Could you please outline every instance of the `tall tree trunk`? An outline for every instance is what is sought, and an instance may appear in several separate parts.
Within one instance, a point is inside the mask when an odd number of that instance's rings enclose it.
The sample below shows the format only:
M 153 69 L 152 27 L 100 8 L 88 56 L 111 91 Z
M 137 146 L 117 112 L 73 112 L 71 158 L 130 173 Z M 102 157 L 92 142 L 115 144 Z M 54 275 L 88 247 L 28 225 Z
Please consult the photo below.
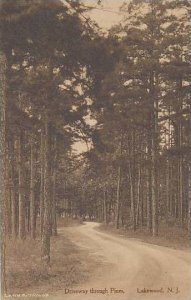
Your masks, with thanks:
M 16 208 L 17 204 L 16 200 L 16 196 L 14 180 L 13 178 L 12 180 L 11 197 L 11 211 L 12 209 L 11 218 L 12 218 L 11 223 L 11 229 L 12 237 L 16 237 L 18 233 L 17 230 L 17 224 L 16 220 L 17 216 L 17 210 Z
M 191 239 L 191 160 L 190 158 L 188 169 L 188 234 Z
M 184 222 L 183 205 L 184 205 L 183 200 L 183 161 L 182 154 L 180 154 L 180 157 L 178 163 L 178 184 L 179 200 L 179 216 L 181 225 L 182 227 Z
M 131 221 L 133 228 L 134 232 L 136 229 L 136 219 L 135 194 L 135 134 L 134 129 L 131 136 L 131 139 L 128 140 L 129 154 L 129 173 L 130 191 L 130 195 L 131 213 Z
M 167 205 L 166 214 L 166 220 L 168 220 L 170 212 L 170 159 L 168 155 L 166 163 L 166 170 L 165 174 L 166 178 L 166 201 Z
M 3 236 L 3 238 L 1 242 L 1 279 L 2 277 L 1 284 L 1 289 L 3 295 L 6 290 L 5 271 L 5 241 L 4 243 L 5 235 L 5 217 L 4 213 L 5 213 L 6 190 L 6 183 L 5 181 L 7 169 L 6 160 L 6 145 L 7 135 L 6 137 L 7 131 L 7 91 L 6 76 L 7 64 L 5 54 L 0 51 L 0 95 L 1 99 L 0 104 L 0 120 L 1 124 L 0 129 L 0 160 L 2 169 L 0 173 L 0 195 L 3 202 L 2 203 L 2 210 L 0 210 L 0 216 L 2 224 Z
M 32 238 L 34 239 L 35 237 L 35 190 L 34 192 L 35 185 L 35 181 L 34 183 L 35 177 L 35 172 L 34 155 L 34 144 L 33 137 L 32 135 L 30 142 L 30 151 L 31 149 L 30 158 L 30 194 L 30 233 Z
M 118 173 L 117 186 L 117 190 L 116 205 L 115 223 L 116 229 L 120 228 L 119 227 L 120 210 L 120 194 L 121 178 L 121 166 L 119 166 L 118 169 Z
M 121 191 L 120 192 L 121 186 L 121 162 L 118 168 L 117 183 L 117 190 L 116 201 L 116 205 L 115 222 L 115 226 L 117 230 L 119 227 L 120 210 L 120 205 L 121 205 L 120 201 Z M 123 134 L 122 132 L 120 139 L 120 156 L 121 158 L 123 143 Z
M 190 103 L 190 107 L 189 124 L 189 130 L 188 143 L 190 152 L 188 156 L 188 232 L 190 239 L 191 237 L 191 105 Z
M 51 206 L 51 198 L 50 200 L 51 194 L 51 173 L 50 152 L 50 124 L 48 115 L 46 112 L 45 116 L 44 125 L 45 125 L 44 136 L 45 140 L 44 141 L 45 164 L 44 169 L 44 217 L 43 224 L 42 245 L 42 260 L 46 265 L 49 264 L 50 260 L 50 226 Z
M 134 178 L 133 174 L 134 176 L 132 169 L 132 164 L 130 161 L 129 166 L 129 172 L 130 186 L 130 190 L 131 206 L 131 218 L 134 232 L 136 229 L 136 218 L 135 201 L 135 187 Z
M 141 207 L 140 214 L 140 222 L 142 228 L 144 225 L 144 200 L 145 202 L 144 197 L 144 192 L 142 184 L 140 187 L 140 202 L 141 200 L 140 207 Z
M 5 176 L 6 190 L 5 209 L 5 231 L 8 236 L 12 235 L 11 234 L 11 186 L 10 169 L 10 150 L 8 145 L 4 147 L 8 148 L 6 150 L 6 155 L 5 159 L 6 163 L 6 172 Z M 7 145 L 7 142 L 6 143 Z
M 52 182 L 53 195 L 52 200 L 52 233 L 55 237 L 57 234 L 57 223 L 56 206 L 56 170 L 55 167 L 53 171 Z
M 138 173 L 138 177 L 137 190 L 137 200 L 136 215 L 136 227 L 140 226 L 139 225 L 139 216 L 143 214 L 143 212 L 141 212 L 142 207 L 141 206 L 141 195 L 140 191 L 141 187 L 141 168 L 139 163 Z
M 151 134 L 152 140 L 152 149 L 151 153 L 152 165 L 151 169 L 152 179 L 152 232 L 153 236 L 157 236 L 158 234 L 158 164 L 158 112 L 158 98 L 156 92 L 156 87 L 158 79 L 158 77 L 155 73 L 154 71 L 151 72 L 150 81 L 150 92 L 152 104 L 151 115 L 151 126 L 152 136 Z
M 156 128 L 158 125 L 158 117 L 157 118 L 156 113 L 158 116 L 158 113 L 159 112 L 155 111 L 154 124 L 153 123 L 155 130 L 154 128 L 153 137 L 152 157 L 152 232 L 153 236 L 157 236 L 158 234 L 158 172 L 157 168 L 158 154 L 157 156 L 158 150 L 158 139 L 157 128 Z
M 45 155 L 44 150 L 44 131 L 45 130 L 41 129 L 41 136 L 40 153 L 40 167 L 41 165 L 40 172 L 40 228 L 41 238 L 43 234 L 44 214 L 44 160 L 45 162 L 44 155 Z
M 19 237 L 20 239 L 24 239 L 26 237 L 25 228 L 25 199 L 24 188 L 25 190 L 24 181 L 24 173 L 23 175 L 24 170 L 23 159 L 24 161 L 23 152 L 23 145 L 24 141 L 23 138 L 23 134 L 21 130 L 18 141 L 18 168 L 19 186 Z
M 11 229 L 12 237 L 16 237 L 17 235 L 17 220 L 16 222 L 17 216 L 17 204 L 16 193 L 15 176 L 15 155 L 14 142 L 14 138 L 11 142 L 10 154 L 11 158 L 11 211 L 12 209 L 11 218 Z
M 104 187 L 103 194 L 103 204 L 104 218 L 104 223 L 107 224 L 108 223 L 107 210 L 107 192 L 106 187 Z
M 152 142 L 151 129 L 148 134 L 148 151 L 149 167 L 147 171 L 148 173 L 148 182 L 147 180 L 148 187 L 147 204 L 147 228 L 150 233 L 152 232 Z
M 167 206 L 167 218 L 168 218 L 170 214 L 171 218 L 173 214 L 172 209 L 172 173 L 172 168 L 171 163 L 172 165 L 171 159 L 169 154 L 167 157 L 167 161 L 166 178 L 166 188 Z M 168 150 L 171 149 L 172 145 L 171 132 L 171 125 L 170 118 L 171 112 L 171 108 L 169 105 L 168 112 L 169 119 L 168 122 L 168 127 L 167 144 L 167 148 Z
M 152 223 L 152 232 L 153 236 L 157 236 L 158 234 L 158 188 L 156 188 L 157 184 L 157 180 L 155 172 L 156 172 L 156 169 L 154 167 L 152 178 L 152 190 L 153 188 L 152 196 L 152 218 L 153 216 Z M 154 154 L 153 161 L 155 160 L 155 156 Z
M 182 144 L 182 114 L 183 102 L 182 97 L 183 99 L 182 92 L 182 79 L 180 79 L 180 81 L 178 85 L 178 97 L 179 95 L 178 104 L 178 150 L 179 154 L 178 159 L 178 190 L 179 206 L 178 204 L 179 212 L 179 217 L 181 225 L 182 227 L 183 225 L 184 218 L 183 211 L 183 204 L 184 206 L 183 199 L 183 163 Z
M 9 135 L 7 125 L 7 120 L 5 119 L 5 124 L 6 122 L 5 129 L 5 141 L 4 148 L 5 146 L 4 160 L 4 164 L 5 170 L 4 168 L 5 174 L 4 172 L 5 190 L 4 209 L 5 233 L 6 235 L 10 236 L 11 232 L 11 191 L 10 168 L 10 148 Z M 8 118 L 7 117 L 7 108 L 6 106 L 5 118 Z

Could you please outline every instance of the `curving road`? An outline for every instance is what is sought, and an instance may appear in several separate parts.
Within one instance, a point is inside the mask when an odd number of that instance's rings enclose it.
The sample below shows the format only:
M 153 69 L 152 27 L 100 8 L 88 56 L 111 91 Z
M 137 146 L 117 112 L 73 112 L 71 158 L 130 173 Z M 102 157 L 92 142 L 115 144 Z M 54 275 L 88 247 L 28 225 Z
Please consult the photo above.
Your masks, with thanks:
M 168 299 L 179 300 L 191 300 L 191 254 L 189 251 L 175 250 L 168 248 L 144 243 L 135 239 L 126 239 L 110 234 L 97 231 L 96 228 L 99 224 L 92 222 L 86 222 L 85 225 L 67 228 L 68 235 L 80 248 L 87 248 L 90 254 L 94 256 L 98 263 L 102 265 L 101 272 L 84 285 L 71 288 L 70 291 L 66 290 L 60 291 L 58 296 L 68 300 L 83 299 L 92 300 L 90 299 L 103 300 L 101 299 L 132 300 L 159 299 L 164 300 Z M 63 228 L 64 232 L 66 232 L 66 228 Z M 60 228 L 60 233 L 63 231 Z

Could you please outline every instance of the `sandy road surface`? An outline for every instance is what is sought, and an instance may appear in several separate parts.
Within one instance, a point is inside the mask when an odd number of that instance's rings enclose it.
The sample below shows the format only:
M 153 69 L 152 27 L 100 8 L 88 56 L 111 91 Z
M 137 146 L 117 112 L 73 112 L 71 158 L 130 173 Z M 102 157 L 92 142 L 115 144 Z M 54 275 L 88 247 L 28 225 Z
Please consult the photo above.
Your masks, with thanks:
M 94 299 L 102 300 L 105 299 L 127 300 L 164 299 L 174 299 L 191 300 L 191 254 L 189 251 L 175 250 L 168 248 L 144 243 L 134 239 L 125 239 L 122 237 L 117 237 L 111 234 L 100 232 L 96 229 L 98 224 L 88 222 L 84 225 L 77 227 L 64 228 L 67 232 L 72 241 L 82 248 L 87 248 L 98 262 L 108 264 L 108 268 L 103 268 L 103 271 L 85 284 L 71 289 L 70 293 L 63 288 L 56 296 L 66 300 L 85 299 L 89 300 Z M 91 288 L 98 290 L 97 293 L 90 293 Z M 145 288 L 151 292 L 141 292 Z M 62 233 L 62 229 L 60 229 L 60 234 Z M 110 290 L 114 288 L 117 290 Z

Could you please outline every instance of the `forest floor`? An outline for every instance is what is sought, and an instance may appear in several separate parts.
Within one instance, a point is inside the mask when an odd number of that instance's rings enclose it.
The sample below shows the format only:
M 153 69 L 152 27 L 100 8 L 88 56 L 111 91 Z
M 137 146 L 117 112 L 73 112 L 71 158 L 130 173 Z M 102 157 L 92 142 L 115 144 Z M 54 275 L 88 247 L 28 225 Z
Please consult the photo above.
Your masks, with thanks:
M 117 235 L 119 235 L 122 237 L 130 239 L 136 239 L 144 242 L 161 246 L 169 247 L 175 249 L 183 249 L 181 250 L 191 249 L 191 241 L 188 236 L 188 231 L 185 229 L 180 228 L 180 226 L 172 225 L 168 225 L 164 223 L 160 224 L 159 232 L 157 237 L 154 237 L 150 234 L 146 228 L 142 228 L 135 231 L 132 229 L 126 229 L 124 228 L 116 229 L 113 224 L 109 225 L 102 224 L 99 226 L 99 230 L 103 231 Z
M 190 286 L 191 278 L 191 254 L 189 250 L 181 250 L 157 245 L 155 240 L 146 242 L 145 238 L 137 234 L 136 238 L 125 236 L 124 232 L 120 232 L 116 233 L 112 228 L 105 228 L 104 226 L 94 222 L 81 222 L 62 220 L 59 224 L 57 237 L 53 237 L 51 243 L 51 265 L 49 269 L 45 271 L 41 266 L 40 261 L 40 242 L 28 240 L 21 242 L 8 241 L 6 251 L 6 268 L 7 294 L 22 294 L 22 298 L 17 296 L 18 300 L 28 300 L 29 296 L 23 297 L 23 294 L 28 295 L 33 295 L 32 300 L 41 300 L 45 299 L 50 300 L 58 299 L 75 300 L 103 300 L 107 299 L 116 300 L 164 300 L 168 299 L 179 300 L 190 300 L 191 292 Z M 148 290 L 152 292 L 144 292 L 144 289 Z
M 81 249 L 72 242 L 63 232 L 62 235 L 58 234 L 58 236 L 51 238 L 51 263 L 49 269 L 44 269 L 41 263 L 40 252 L 41 254 L 40 244 L 40 240 L 38 237 L 34 240 L 28 238 L 24 241 L 14 240 L 10 239 L 6 241 L 5 260 L 5 270 L 6 274 L 5 277 L 6 295 L 35 295 L 47 295 L 53 291 L 78 284 L 87 281 L 92 274 L 92 270 L 96 270 L 96 263 L 94 259 L 90 258 L 87 250 Z M 74 228 L 82 223 L 80 220 L 62 219 L 59 222 L 58 227 L 67 228 L 67 227 Z

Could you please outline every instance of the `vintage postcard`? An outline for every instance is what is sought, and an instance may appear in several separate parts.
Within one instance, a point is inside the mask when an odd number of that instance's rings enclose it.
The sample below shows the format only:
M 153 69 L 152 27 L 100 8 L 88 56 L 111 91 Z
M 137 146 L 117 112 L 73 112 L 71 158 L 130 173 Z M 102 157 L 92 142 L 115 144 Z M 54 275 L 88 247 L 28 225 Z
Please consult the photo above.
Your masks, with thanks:
M 190 0 L 0 0 L 0 40 L 1 152 L 0 192 L 1 196 L 1 298 L 25 300 L 156 300 L 191 300 L 191 4 Z

